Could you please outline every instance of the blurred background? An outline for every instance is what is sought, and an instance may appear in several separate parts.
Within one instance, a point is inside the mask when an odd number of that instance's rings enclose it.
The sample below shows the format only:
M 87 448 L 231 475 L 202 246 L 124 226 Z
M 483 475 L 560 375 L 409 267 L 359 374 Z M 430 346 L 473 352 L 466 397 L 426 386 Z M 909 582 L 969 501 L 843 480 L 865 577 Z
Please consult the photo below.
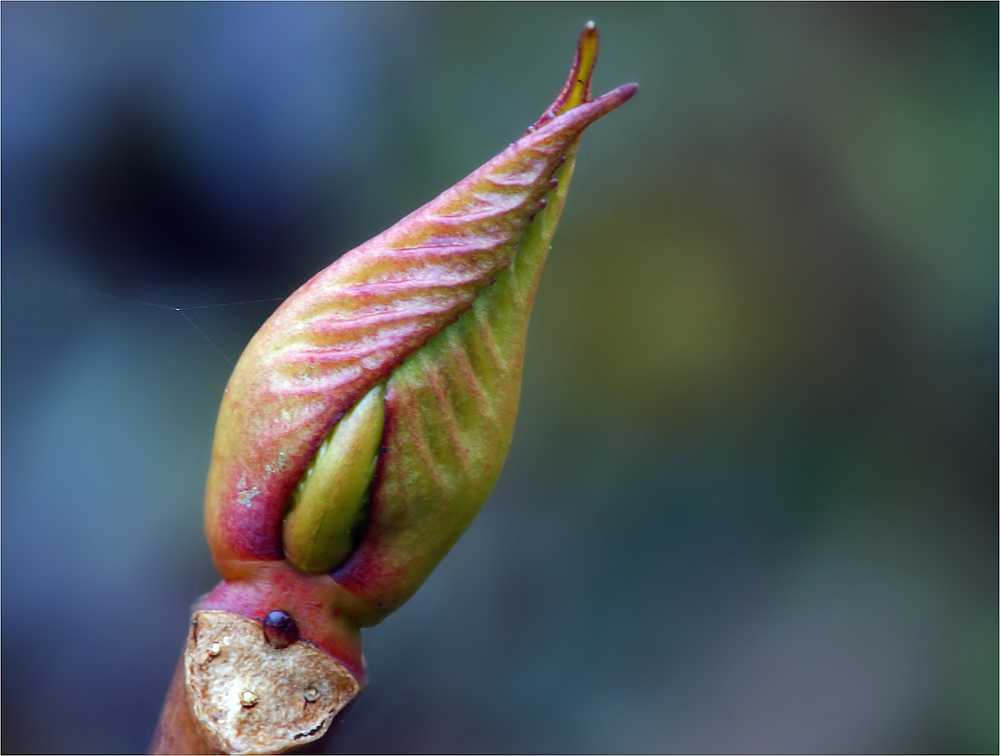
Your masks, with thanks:
M 594 92 L 637 80 L 640 95 L 588 131 L 532 321 L 518 429 L 503 476 L 480 517 L 411 602 L 364 638 L 372 683 L 342 720 L 336 752 L 998 752 L 998 5 L 4 4 L 2 11 L 2 593 L 2 751 L 32 753 L 144 752 L 185 635 L 190 604 L 217 581 L 203 537 L 201 507 L 214 421 L 231 362 L 278 302 L 319 269 L 443 190 L 517 139 L 561 88 L 581 25 L 593 17 L 603 36 Z

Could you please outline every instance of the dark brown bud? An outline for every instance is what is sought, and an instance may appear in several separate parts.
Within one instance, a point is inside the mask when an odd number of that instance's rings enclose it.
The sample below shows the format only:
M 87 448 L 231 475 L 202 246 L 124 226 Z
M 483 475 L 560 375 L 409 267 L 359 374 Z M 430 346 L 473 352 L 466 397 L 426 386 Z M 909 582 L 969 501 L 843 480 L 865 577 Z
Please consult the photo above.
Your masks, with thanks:
M 282 610 L 276 610 L 269 613 L 263 620 L 264 635 L 268 644 L 274 648 L 279 649 L 285 648 L 298 640 L 299 636 L 299 629 L 294 619 L 286 612 Z

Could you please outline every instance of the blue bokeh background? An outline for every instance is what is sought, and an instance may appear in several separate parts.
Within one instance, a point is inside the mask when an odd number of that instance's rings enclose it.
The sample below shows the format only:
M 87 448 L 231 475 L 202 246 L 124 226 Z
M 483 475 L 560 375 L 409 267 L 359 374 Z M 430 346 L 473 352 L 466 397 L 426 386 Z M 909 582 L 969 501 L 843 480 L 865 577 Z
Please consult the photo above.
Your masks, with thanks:
M 372 683 L 349 712 L 332 747 L 342 752 L 984 752 L 998 751 L 997 406 L 998 364 L 998 5 L 3 4 L 2 11 L 2 655 L 2 751 L 103 753 L 145 750 L 184 636 L 190 603 L 217 581 L 201 531 L 201 500 L 217 406 L 232 362 L 275 303 L 340 254 L 380 231 L 500 151 L 540 114 L 562 85 L 580 26 L 593 17 L 603 34 L 595 90 L 638 80 L 640 95 L 588 132 L 532 322 L 519 423 L 505 472 L 483 513 L 415 598 L 364 639 Z

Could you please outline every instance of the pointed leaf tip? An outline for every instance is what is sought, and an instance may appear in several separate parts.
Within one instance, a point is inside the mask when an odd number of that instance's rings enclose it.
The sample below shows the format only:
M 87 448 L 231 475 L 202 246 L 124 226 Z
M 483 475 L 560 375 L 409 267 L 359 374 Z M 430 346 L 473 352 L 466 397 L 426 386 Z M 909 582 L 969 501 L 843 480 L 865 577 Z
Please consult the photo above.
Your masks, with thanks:
M 584 27 L 579 36 L 575 56 L 565 84 L 555 100 L 528 131 L 532 131 L 542 126 L 556 116 L 591 100 L 593 73 L 597 58 L 599 46 L 599 38 L 595 24 L 591 20 Z
M 580 34 L 578 41 L 577 52 L 567 85 L 569 90 L 565 104 L 555 112 L 561 113 L 590 100 L 592 95 L 592 77 L 598 54 L 599 38 L 594 21 L 589 21 Z

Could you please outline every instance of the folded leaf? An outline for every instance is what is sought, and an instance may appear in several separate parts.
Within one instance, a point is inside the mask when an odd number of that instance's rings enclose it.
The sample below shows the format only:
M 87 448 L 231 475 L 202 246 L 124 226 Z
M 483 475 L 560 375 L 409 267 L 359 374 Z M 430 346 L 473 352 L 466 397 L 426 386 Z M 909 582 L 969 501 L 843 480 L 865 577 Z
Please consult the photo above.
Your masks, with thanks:
M 384 425 L 384 385 L 378 384 L 350 409 L 327 435 L 313 461 L 295 490 L 284 522 L 283 539 L 284 550 L 290 562 L 303 572 L 313 573 L 327 572 L 340 565 L 352 551 L 355 532 L 363 523 L 368 495 L 375 472 Z
M 537 285 L 566 196 L 580 136 L 587 126 L 628 100 L 638 88 L 630 83 L 591 101 L 590 86 L 597 49 L 597 33 L 590 24 L 582 33 L 571 75 L 558 98 L 515 144 L 435 199 L 318 273 L 281 305 L 250 342 L 232 374 L 220 411 L 206 496 L 206 526 L 215 563 L 226 581 L 201 604 L 253 616 L 294 606 L 304 636 L 322 647 L 357 646 L 354 634 L 323 627 L 315 611 L 325 611 L 356 627 L 376 623 L 412 594 L 475 516 L 495 483 L 509 447 L 517 411 L 528 320 Z M 353 527 L 359 512 L 364 512 L 363 536 Z

